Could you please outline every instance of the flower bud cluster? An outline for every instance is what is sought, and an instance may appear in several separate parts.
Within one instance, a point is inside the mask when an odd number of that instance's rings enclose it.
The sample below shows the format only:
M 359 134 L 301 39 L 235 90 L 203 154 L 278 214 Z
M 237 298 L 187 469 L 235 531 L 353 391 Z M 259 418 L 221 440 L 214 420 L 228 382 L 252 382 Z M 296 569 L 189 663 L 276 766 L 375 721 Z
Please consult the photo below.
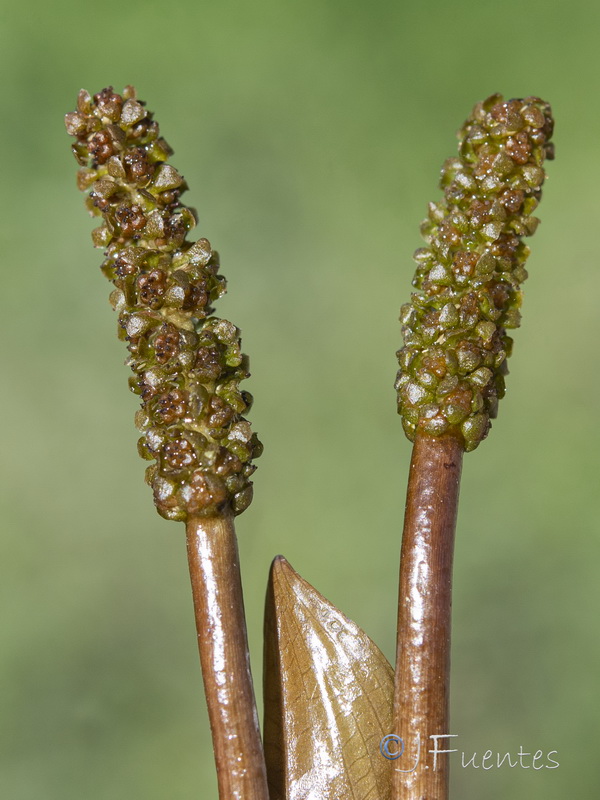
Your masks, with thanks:
M 521 238 L 533 234 L 540 220 L 531 215 L 538 204 L 545 175 L 543 161 L 554 156 L 550 141 L 553 125 L 550 106 L 536 97 L 505 101 L 495 94 L 477 106 L 459 133 L 459 156 L 446 160 L 441 173 L 442 202 L 430 203 L 428 216 L 420 229 L 427 244 L 413 255 L 418 266 L 412 285 L 418 290 L 401 310 L 404 347 L 397 353 L 400 366 L 397 379 L 398 407 L 408 439 L 413 440 L 417 431 L 430 435 L 460 435 L 466 451 L 474 450 L 487 434 L 504 391 L 504 377 L 512 342 L 505 330 L 519 327 L 522 292 L 520 286 L 527 276 L 525 263 L 530 251 Z
M 178 201 L 187 186 L 182 176 L 167 162 L 172 151 L 132 87 L 127 86 L 121 96 L 108 87 L 92 97 L 85 90 L 80 91 L 76 111 L 65 115 L 67 131 L 77 139 L 72 149 L 79 164 L 78 188 L 89 191 L 86 203 L 91 214 L 103 217 L 103 224 L 92 232 L 93 243 L 106 251 L 102 271 L 115 286 L 110 299 L 118 315 L 120 338 L 126 341 L 130 354 L 128 362 L 134 373 L 129 386 L 143 401 L 135 421 L 143 435 L 138 444 L 141 457 L 156 462 L 147 468 L 146 480 L 152 486 L 158 512 L 167 519 L 186 520 L 189 515 L 210 516 L 228 511 L 238 514 L 251 503 L 253 460 L 263 449 L 244 416 L 252 404 L 251 394 L 239 389 L 240 381 L 248 377 L 248 360 L 240 351 L 240 332 L 231 322 L 213 317 L 211 303 L 225 292 L 225 280 L 218 272 L 218 255 L 205 238 L 193 243 L 185 238 L 196 223 L 195 212 Z

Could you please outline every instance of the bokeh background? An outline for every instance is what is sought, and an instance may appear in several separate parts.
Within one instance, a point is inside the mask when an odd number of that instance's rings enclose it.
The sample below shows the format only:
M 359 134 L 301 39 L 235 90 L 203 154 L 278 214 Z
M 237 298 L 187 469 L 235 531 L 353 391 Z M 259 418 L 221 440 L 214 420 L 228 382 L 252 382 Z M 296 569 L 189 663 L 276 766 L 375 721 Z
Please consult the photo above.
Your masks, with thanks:
M 138 402 L 127 390 L 128 372 L 90 230 L 63 121 L 79 90 L 134 84 L 155 114 L 191 189 L 186 199 L 200 214 L 199 232 L 219 249 L 230 290 L 216 311 L 241 327 L 254 374 L 246 387 L 256 396 L 251 419 L 266 447 L 255 479 L 255 502 L 238 524 L 254 671 L 260 696 L 262 604 L 270 560 L 278 553 L 367 632 L 393 658 L 400 535 L 410 450 L 394 408 L 395 351 L 400 345 L 399 307 L 409 296 L 418 229 L 428 201 L 436 198 L 439 167 L 455 150 L 455 133 L 475 102 L 498 90 L 509 97 L 537 94 L 553 103 L 558 160 L 551 164 L 529 268 L 523 327 L 517 333 L 506 398 L 489 439 L 465 461 L 455 569 L 452 731 L 464 752 L 558 751 L 559 769 L 463 769 L 453 757 L 453 797 L 548 799 L 597 795 L 600 724 L 599 452 L 598 243 L 600 5 L 585 0 L 417 2 L 329 0 L 231 2 L 10 2 L 2 0 L 0 30 L 2 326 L 0 608 L 0 795 L 8 800 L 186 800 L 217 797 L 213 761 L 198 665 L 182 526 L 159 519 L 146 486 L 132 419 Z

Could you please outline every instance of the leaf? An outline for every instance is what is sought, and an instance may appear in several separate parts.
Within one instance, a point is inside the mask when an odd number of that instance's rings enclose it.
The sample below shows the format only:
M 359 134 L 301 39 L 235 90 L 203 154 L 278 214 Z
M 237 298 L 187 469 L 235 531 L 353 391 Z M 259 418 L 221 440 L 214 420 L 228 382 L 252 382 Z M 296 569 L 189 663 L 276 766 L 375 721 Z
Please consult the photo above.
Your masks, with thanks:
M 279 555 L 273 563 L 268 584 L 265 618 L 265 671 L 264 678 L 265 712 L 264 736 L 270 800 L 389 800 L 391 795 L 392 762 L 381 755 L 379 747 L 381 739 L 392 730 L 393 670 L 379 649 L 365 633 L 295 572 L 283 557 Z

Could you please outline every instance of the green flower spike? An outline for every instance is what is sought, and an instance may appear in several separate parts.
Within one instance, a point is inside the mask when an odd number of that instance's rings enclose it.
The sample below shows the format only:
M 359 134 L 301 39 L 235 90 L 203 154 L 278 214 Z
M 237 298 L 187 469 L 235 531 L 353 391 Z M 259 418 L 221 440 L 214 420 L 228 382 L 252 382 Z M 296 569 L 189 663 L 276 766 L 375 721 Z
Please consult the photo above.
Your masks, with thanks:
M 228 510 L 237 515 L 251 503 L 253 462 L 263 448 L 243 416 L 250 408 L 252 396 L 239 388 L 240 381 L 248 377 L 248 360 L 240 351 L 240 332 L 231 322 L 213 317 L 210 304 L 225 292 L 225 279 L 218 274 L 218 255 L 205 238 L 193 243 L 185 238 L 196 223 L 195 212 L 178 201 L 187 186 L 181 175 L 167 162 L 172 151 L 131 85 L 120 96 L 110 86 L 92 97 L 84 90 L 80 92 L 76 111 L 65 115 L 67 131 L 77 139 L 72 149 L 79 164 L 78 187 L 90 191 L 86 204 L 92 216 L 103 216 L 103 224 L 91 233 L 95 246 L 106 250 L 102 270 L 115 287 L 110 299 L 119 316 L 119 337 L 127 342 L 133 374 L 129 386 L 143 401 L 135 423 L 143 433 L 138 450 L 144 459 L 157 461 L 146 470 L 159 514 L 168 519 L 187 520 L 188 515 L 209 517 Z
M 418 290 L 400 312 L 405 346 L 397 353 L 400 366 L 397 380 L 398 408 L 407 437 L 413 441 L 417 432 L 434 436 L 460 434 L 466 451 L 474 450 L 489 432 L 491 418 L 496 418 L 498 401 L 504 394 L 504 377 L 513 340 L 505 332 L 520 325 L 521 284 L 528 277 L 524 265 L 530 251 L 521 238 L 533 234 L 540 220 L 531 215 L 538 204 L 545 175 L 542 162 L 553 157 L 553 147 L 549 142 L 553 127 L 550 105 L 535 97 L 504 101 L 501 95 L 493 95 L 476 107 L 459 133 L 459 157 L 446 160 L 440 177 L 445 200 L 429 204 L 429 213 L 420 230 L 428 246 L 417 250 L 414 257 L 418 265 L 413 284 Z

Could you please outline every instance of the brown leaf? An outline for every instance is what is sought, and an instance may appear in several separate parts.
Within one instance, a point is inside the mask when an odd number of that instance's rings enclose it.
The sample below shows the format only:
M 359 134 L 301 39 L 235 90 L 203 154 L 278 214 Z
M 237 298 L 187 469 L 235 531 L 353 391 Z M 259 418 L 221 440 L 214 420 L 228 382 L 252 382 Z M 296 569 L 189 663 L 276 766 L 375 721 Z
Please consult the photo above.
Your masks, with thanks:
M 284 558 L 279 555 L 273 563 L 268 586 L 265 616 L 265 720 L 264 729 L 265 751 L 271 800 L 388 800 L 391 796 L 392 762 L 381 755 L 379 747 L 381 739 L 392 730 L 393 670 L 379 649 L 366 634 L 295 572 Z

